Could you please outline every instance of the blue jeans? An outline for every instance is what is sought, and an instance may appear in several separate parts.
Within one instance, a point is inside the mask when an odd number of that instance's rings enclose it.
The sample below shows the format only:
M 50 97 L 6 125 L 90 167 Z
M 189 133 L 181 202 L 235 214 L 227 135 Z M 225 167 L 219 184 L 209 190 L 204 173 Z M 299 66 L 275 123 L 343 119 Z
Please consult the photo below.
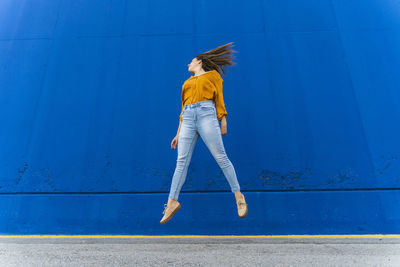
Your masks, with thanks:
M 236 192 L 240 190 L 234 167 L 232 163 L 227 156 L 225 150 L 220 129 L 219 123 L 217 118 L 215 102 L 212 100 L 206 100 L 191 104 L 186 104 L 183 109 L 181 126 L 178 137 L 178 151 L 177 162 L 170 189 L 169 198 L 177 200 L 181 189 L 185 181 L 187 175 L 188 167 L 190 163 L 193 151 L 199 136 L 201 136 L 202 139 L 222 170 L 229 183 L 232 192 Z

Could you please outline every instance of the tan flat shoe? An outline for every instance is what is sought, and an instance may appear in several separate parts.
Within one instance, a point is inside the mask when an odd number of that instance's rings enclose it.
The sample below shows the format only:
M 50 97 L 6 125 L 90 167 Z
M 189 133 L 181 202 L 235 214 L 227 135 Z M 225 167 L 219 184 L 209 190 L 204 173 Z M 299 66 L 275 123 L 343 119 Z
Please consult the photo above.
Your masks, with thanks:
M 164 215 L 160 222 L 160 224 L 164 224 L 170 220 L 177 211 L 181 208 L 181 204 L 178 202 L 175 204 L 171 204 L 171 207 L 168 207 L 166 203 L 164 205 L 164 209 L 163 213 Z
M 241 194 L 241 196 L 237 202 L 238 214 L 239 217 L 242 218 L 246 217 L 246 216 L 248 212 L 248 207 L 243 194 Z

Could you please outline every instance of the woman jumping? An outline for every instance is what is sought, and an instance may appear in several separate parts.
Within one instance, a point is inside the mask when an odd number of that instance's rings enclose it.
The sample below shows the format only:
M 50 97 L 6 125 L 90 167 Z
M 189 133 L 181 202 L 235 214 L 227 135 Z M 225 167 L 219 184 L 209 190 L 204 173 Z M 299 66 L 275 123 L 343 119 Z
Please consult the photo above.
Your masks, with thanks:
M 248 209 L 244 195 L 240 192 L 240 188 L 232 162 L 228 158 L 223 144 L 222 135 L 226 135 L 227 131 L 227 123 L 226 118 L 228 113 L 225 108 L 223 96 L 223 80 L 220 73 L 226 74 L 224 70 L 225 65 L 234 65 L 237 63 L 232 62 L 232 53 L 237 51 L 231 49 L 232 42 L 225 45 L 220 46 L 214 49 L 200 54 L 195 57 L 188 66 L 188 71 L 194 74 L 183 83 L 181 96 L 182 102 L 182 110 L 180 116 L 180 121 L 177 133 L 171 143 L 171 148 L 178 148 L 177 162 L 170 189 L 168 203 L 164 205 L 163 217 L 159 224 L 163 224 L 170 220 L 175 213 L 181 208 L 178 197 L 186 178 L 193 151 L 199 136 L 200 136 L 214 157 L 229 183 L 231 190 L 235 195 L 238 213 L 239 217 L 243 218 L 247 215 Z M 219 126 L 219 121 L 221 121 L 221 126 Z

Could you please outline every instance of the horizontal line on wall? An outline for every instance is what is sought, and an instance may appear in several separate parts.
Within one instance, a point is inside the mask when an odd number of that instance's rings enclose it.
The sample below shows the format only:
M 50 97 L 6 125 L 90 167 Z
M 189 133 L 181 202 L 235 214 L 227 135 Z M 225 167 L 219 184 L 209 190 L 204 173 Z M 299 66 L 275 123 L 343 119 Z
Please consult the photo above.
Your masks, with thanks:
M 306 235 L 0 235 L 0 238 L 64 238 L 354 238 L 374 238 L 391 237 L 395 237 L 400 238 L 400 234 L 357 234 L 335 235 L 310 235 L 304 234 Z
M 278 193 L 315 192 L 333 192 L 356 191 L 399 191 L 400 188 L 351 188 L 347 189 L 299 189 L 277 190 L 241 190 L 241 192 L 250 192 L 261 193 L 265 192 L 267 193 L 271 192 L 272 193 L 276 192 Z M 118 192 L 0 192 L 0 195 L 29 195 L 52 194 L 57 195 L 62 194 L 106 194 L 168 194 L 170 191 L 158 191 L 136 192 L 128 192 L 120 191 Z M 213 193 L 232 193 L 231 191 L 223 190 L 217 190 L 209 191 L 200 190 L 196 191 L 181 191 L 180 194 L 197 194 L 208 193 L 206 194 Z
M 57 38 L 51 37 L 31 37 L 9 38 L 0 38 L 0 41 L 9 41 L 32 40 L 50 40 L 63 39 L 67 39 L 94 38 L 123 38 L 127 37 L 160 36 L 194 36 L 233 35 L 250 35 L 254 34 L 277 33 L 302 33 L 325 32 L 339 32 L 338 28 L 331 28 L 333 29 L 309 30 L 272 30 L 252 32 L 228 32 L 206 33 L 143 33 L 127 34 L 105 35 L 70 35 L 62 36 Z M 399 31 L 400 29 L 394 28 L 362 28 L 358 29 L 340 29 L 340 32 L 352 32 L 385 31 Z
M 112 38 L 139 37 L 143 37 L 150 36 L 148 37 L 156 36 L 154 37 L 161 36 L 209 36 L 232 35 L 262 35 L 266 33 L 301 33 L 324 32 L 335 32 L 338 30 L 336 29 L 315 30 L 305 31 L 292 31 L 272 30 L 264 32 L 263 31 L 249 32 L 226 32 L 204 33 L 136 33 L 128 34 L 92 35 L 74 35 L 58 36 L 58 38 L 50 37 L 33 37 L 1 38 L 0 36 L 0 41 L 8 41 L 31 40 L 47 40 L 66 39 L 97 38 Z

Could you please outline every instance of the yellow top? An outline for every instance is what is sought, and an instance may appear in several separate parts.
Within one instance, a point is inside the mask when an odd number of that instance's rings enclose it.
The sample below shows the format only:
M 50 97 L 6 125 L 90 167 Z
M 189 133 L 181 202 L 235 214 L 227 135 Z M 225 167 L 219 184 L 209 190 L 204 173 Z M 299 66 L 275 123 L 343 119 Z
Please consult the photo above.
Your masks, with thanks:
M 182 121 L 183 108 L 185 104 L 191 104 L 202 101 L 208 100 L 212 100 L 216 103 L 217 119 L 222 121 L 222 117 L 228 114 L 225 107 L 223 96 L 223 79 L 216 69 L 196 76 L 193 75 L 185 81 L 182 87 L 182 91 L 181 95 L 182 101 L 182 110 L 180 114 L 180 121 Z

